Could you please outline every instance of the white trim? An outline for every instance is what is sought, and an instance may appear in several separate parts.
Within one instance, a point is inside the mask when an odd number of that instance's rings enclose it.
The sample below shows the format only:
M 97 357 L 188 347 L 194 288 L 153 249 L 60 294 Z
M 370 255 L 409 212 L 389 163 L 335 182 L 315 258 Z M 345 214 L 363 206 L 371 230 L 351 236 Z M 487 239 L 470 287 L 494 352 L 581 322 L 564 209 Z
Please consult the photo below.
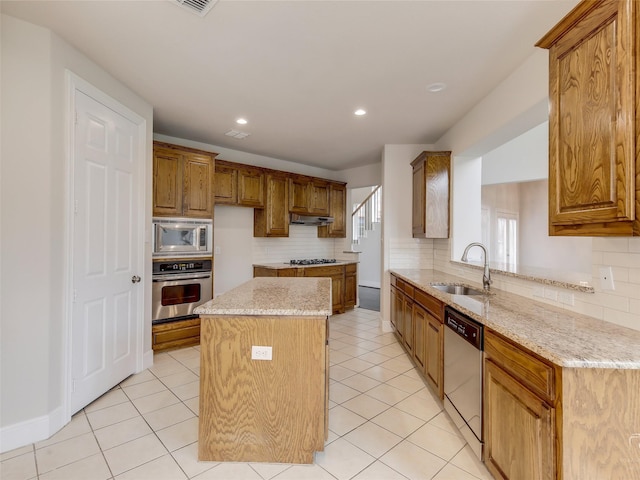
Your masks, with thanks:
M 394 329 L 390 321 L 386 321 L 384 319 L 381 323 L 382 331 L 385 333 L 389 333 L 394 332 Z
M 360 281 L 358 285 L 359 286 L 374 288 L 376 288 L 380 289 L 381 287 L 381 285 L 379 281 Z
M 0 454 L 38 441 L 47 439 L 54 433 L 63 427 L 68 421 L 66 418 L 63 406 L 60 406 L 47 415 L 42 416 L 0 428 Z
M 146 119 L 136 113 L 71 71 L 65 69 L 67 100 L 66 139 L 65 190 L 66 194 L 64 262 L 66 266 L 63 282 L 65 294 L 62 327 L 64 332 L 62 344 L 63 354 L 63 377 L 62 402 L 64 414 L 62 426 L 71 420 L 72 359 L 71 354 L 73 279 L 72 273 L 73 243 L 73 186 L 75 143 L 75 125 L 76 107 L 75 102 L 76 92 L 82 92 L 137 125 L 138 129 L 138 176 L 140 185 L 138 189 L 138 216 L 137 220 L 139 227 L 138 237 L 139 241 L 138 269 L 141 273 L 142 280 L 139 284 L 140 289 L 138 297 L 138 317 L 136 349 L 136 373 L 153 364 L 153 352 L 144 352 L 144 306 L 146 285 L 145 266 L 146 213 L 147 204 L 145 200 L 146 182 L 145 174 L 147 157 L 146 138 Z

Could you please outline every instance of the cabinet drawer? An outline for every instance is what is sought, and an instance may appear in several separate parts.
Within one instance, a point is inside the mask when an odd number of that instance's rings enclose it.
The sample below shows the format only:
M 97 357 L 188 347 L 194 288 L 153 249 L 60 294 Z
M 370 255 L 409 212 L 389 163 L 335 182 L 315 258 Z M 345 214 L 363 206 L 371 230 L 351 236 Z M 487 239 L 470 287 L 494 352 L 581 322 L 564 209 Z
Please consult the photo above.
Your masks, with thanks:
M 344 267 L 340 266 L 325 266 L 321 267 L 316 267 L 304 268 L 304 276 L 313 277 L 325 277 L 338 276 L 344 274 Z
M 548 401 L 553 403 L 556 395 L 556 373 L 554 367 L 520 347 L 513 344 L 491 331 L 485 330 L 485 355 L 507 371 L 524 385 Z
M 442 315 L 442 303 L 437 299 L 419 289 L 415 289 L 414 300 L 426 309 L 436 318 L 443 324 Z
M 408 283 L 402 280 L 398 279 L 397 280 L 397 285 L 396 283 L 397 288 L 407 294 L 408 296 L 413 297 L 414 293 L 414 287 Z
M 395 275 L 391 275 L 390 278 L 390 284 L 395 287 L 397 287 L 398 280 L 396 276 Z
M 352 274 L 357 272 L 357 264 L 347 264 L 345 267 L 345 273 L 348 274 Z
M 152 326 L 152 346 L 153 350 L 160 350 L 190 345 L 195 345 L 199 344 L 200 332 L 200 318 L 173 322 Z

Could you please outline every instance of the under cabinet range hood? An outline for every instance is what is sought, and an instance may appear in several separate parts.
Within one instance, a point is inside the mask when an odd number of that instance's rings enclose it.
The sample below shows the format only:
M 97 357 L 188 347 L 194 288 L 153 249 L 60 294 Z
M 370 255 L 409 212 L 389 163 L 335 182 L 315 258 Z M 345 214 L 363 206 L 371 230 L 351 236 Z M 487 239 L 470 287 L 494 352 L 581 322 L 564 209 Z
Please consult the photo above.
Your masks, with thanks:
M 292 213 L 290 215 L 290 224 L 300 225 L 321 226 L 328 225 L 334 222 L 334 218 L 330 216 L 324 216 L 304 215 Z

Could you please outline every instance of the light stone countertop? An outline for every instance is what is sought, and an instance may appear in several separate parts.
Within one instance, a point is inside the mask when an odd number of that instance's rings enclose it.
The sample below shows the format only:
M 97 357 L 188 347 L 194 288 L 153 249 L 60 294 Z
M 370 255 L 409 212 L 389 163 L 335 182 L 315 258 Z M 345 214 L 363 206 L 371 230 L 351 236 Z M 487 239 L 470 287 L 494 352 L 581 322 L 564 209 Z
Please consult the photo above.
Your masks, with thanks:
M 640 331 L 624 327 L 532 300 L 496 289 L 492 289 L 490 295 L 469 296 L 448 294 L 431 287 L 436 284 L 453 284 L 470 286 L 482 290 L 482 286 L 453 275 L 433 270 L 397 269 L 390 272 L 488 327 L 558 365 L 563 367 L 596 368 L 640 369 Z
M 295 316 L 328 316 L 332 314 L 331 284 L 331 278 L 313 278 L 304 277 L 286 278 L 262 277 L 253 279 L 199 306 L 194 310 L 194 314 L 205 315 Z
M 337 260 L 336 262 L 332 263 L 313 264 L 307 265 L 292 265 L 288 262 L 262 263 L 253 264 L 254 267 L 259 267 L 271 269 L 299 268 L 311 268 L 318 267 L 337 266 L 351 264 L 355 264 L 359 263 L 358 261 L 342 260 Z

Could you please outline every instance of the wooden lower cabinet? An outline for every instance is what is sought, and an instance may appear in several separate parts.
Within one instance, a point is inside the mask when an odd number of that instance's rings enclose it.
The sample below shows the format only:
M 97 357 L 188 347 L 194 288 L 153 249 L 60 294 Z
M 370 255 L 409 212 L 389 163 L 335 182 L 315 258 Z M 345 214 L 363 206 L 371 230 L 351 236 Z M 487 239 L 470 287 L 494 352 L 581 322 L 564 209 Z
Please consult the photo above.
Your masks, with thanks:
M 442 399 L 444 395 L 443 387 L 444 351 L 443 304 L 437 299 L 423 291 L 392 275 L 391 280 L 390 303 L 390 320 L 398 341 L 403 346 L 425 380 L 430 386 L 435 394 Z
M 196 345 L 200 344 L 200 318 L 190 319 L 158 324 L 152 326 L 152 347 L 153 351 L 161 351 L 175 348 L 179 348 Z
M 323 267 L 305 268 L 303 270 L 303 276 L 308 277 L 330 277 L 332 281 L 332 310 L 334 314 L 340 313 L 344 313 L 345 309 L 344 298 L 345 300 L 345 271 L 344 266 L 321 266 Z
M 556 461 L 558 453 L 556 449 L 556 404 L 559 379 L 562 373 L 551 364 L 541 359 L 522 347 L 504 338 L 490 329 L 485 328 L 484 407 L 484 454 L 486 466 L 496 479 L 523 480 L 556 480 Z
M 485 464 L 495 478 L 515 480 L 555 480 L 554 431 L 555 409 L 525 387 L 491 360 L 485 362 L 485 406 L 484 410 Z
M 443 365 L 444 345 L 444 327 L 443 323 L 432 315 L 427 312 L 426 319 L 426 323 L 424 327 L 425 360 L 424 369 L 425 378 L 437 395 L 442 399 L 444 395 L 443 373 L 444 363 Z
M 346 310 L 354 308 L 357 302 L 357 264 L 349 264 L 345 266 L 345 286 L 344 307 Z

